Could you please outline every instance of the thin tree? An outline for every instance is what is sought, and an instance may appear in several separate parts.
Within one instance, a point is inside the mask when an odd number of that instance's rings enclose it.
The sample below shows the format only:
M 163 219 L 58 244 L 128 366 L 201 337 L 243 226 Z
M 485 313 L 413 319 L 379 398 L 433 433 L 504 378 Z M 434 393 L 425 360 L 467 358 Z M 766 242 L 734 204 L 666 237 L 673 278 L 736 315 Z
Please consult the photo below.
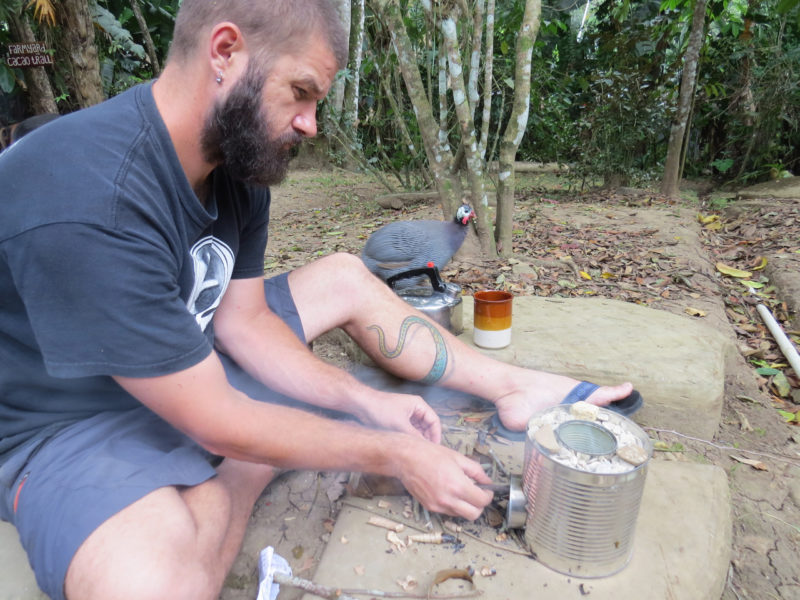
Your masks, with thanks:
M 671 127 L 667 154 L 660 191 L 662 195 L 669 197 L 677 197 L 679 193 L 679 181 L 681 169 L 681 158 L 695 91 L 700 51 L 702 47 L 705 26 L 706 0 L 695 0 L 690 36 L 683 61 L 684 62 L 679 93 L 677 113 Z
M 154 76 L 158 76 L 160 73 L 160 67 L 156 52 L 156 50 L 145 19 L 140 7 L 138 0 L 130 0 L 131 7 L 138 24 L 143 37 L 147 54 L 152 66 Z
M 481 249 L 485 255 L 495 256 L 499 247 L 503 255 L 511 252 L 515 156 L 525 131 L 528 119 L 532 51 L 539 25 L 542 0 L 526 0 L 522 24 L 517 35 L 514 103 L 504 129 L 497 121 L 491 124 L 491 99 L 494 92 L 492 74 L 494 17 L 494 1 L 477 0 L 471 13 L 466 1 L 436 2 L 423 0 L 419 2 L 430 25 L 429 31 L 439 32 L 433 39 L 438 43 L 426 45 L 427 65 L 438 64 L 438 90 L 425 89 L 419 69 L 419 61 L 402 20 L 398 0 L 371 0 L 371 4 L 391 35 L 399 66 L 414 113 L 446 218 L 453 214 L 455 204 L 461 201 L 461 179 L 454 166 L 464 158 L 466 182 L 471 200 L 477 214 L 476 226 Z M 488 202 L 487 149 L 490 128 L 502 132 L 501 157 L 500 184 L 498 188 L 498 219 L 493 229 Z M 475 115 L 482 96 L 483 104 L 480 132 L 475 127 Z M 458 36 L 471 40 L 466 51 Z M 458 149 L 458 160 L 452 155 L 451 140 Z M 483 90 L 478 89 L 481 69 L 484 73 Z M 436 118 L 429 98 L 438 103 Z M 480 41 L 485 26 L 486 41 Z M 431 53 L 439 53 L 435 62 Z

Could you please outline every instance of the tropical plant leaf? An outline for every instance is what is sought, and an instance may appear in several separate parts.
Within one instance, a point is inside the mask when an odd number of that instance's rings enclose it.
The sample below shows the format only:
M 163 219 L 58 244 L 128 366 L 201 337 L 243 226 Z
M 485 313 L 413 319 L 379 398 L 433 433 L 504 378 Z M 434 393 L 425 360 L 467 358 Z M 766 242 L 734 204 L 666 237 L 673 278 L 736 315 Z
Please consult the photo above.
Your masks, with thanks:
M 0 89 L 5 93 L 11 93 L 14 89 L 16 85 L 15 77 L 13 71 L 4 63 L 0 63 Z
M 91 3 L 90 7 L 93 21 L 98 28 L 105 33 L 120 47 L 140 59 L 144 59 L 146 55 L 144 49 L 141 45 L 135 43 L 130 32 L 121 25 L 117 19 L 111 12 L 95 3 Z

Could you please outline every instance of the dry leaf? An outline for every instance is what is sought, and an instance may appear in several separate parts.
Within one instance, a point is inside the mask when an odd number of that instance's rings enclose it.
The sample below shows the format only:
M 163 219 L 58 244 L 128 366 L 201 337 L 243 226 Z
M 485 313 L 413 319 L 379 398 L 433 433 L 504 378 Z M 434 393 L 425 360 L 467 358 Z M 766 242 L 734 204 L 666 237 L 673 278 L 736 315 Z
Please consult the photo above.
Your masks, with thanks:
M 758 460 L 748 459 L 741 457 L 730 455 L 730 458 L 738 462 L 749 465 L 758 470 L 767 471 L 769 470 L 765 463 Z
M 584 271 L 579 271 L 580 276 L 584 279 L 587 280 L 592 280 L 592 279 L 591 275 Z
M 473 583 L 472 575 L 465 569 L 445 569 L 437 572 L 435 576 L 431 587 L 432 587 L 450 579 L 461 579 Z
M 711 215 L 705 216 L 700 213 L 697 213 L 697 218 L 700 223 L 704 225 L 707 225 L 716 221 L 720 219 L 718 215 Z
M 299 576 L 301 573 L 312 570 L 315 562 L 313 556 L 306 556 L 300 568 L 295 571 L 295 574 Z
M 699 309 L 694 308 L 690 307 L 687 307 L 684 309 L 686 313 L 692 316 L 701 317 L 705 317 L 707 313 L 706 312 Z
M 718 262 L 715 266 L 719 272 L 732 277 L 741 278 L 749 278 L 753 275 L 749 271 L 745 271 L 723 264 L 725 263 Z

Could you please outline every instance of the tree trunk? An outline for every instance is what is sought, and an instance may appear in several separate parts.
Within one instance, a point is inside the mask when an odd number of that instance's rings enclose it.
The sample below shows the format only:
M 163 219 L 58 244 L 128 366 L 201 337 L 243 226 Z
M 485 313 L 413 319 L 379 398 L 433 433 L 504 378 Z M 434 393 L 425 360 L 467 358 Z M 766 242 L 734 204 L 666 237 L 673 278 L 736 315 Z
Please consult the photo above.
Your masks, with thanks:
M 349 61 L 351 76 L 346 85 L 342 113 L 342 121 L 345 126 L 354 129 L 358 124 L 358 110 L 360 75 L 363 53 L 363 46 L 365 31 L 365 9 L 364 0 L 354 0 L 352 15 L 352 23 L 350 31 L 350 56 Z
M 491 114 L 491 108 L 493 85 L 493 69 L 494 47 L 493 39 L 494 35 L 495 0 L 488 0 L 485 19 L 486 25 L 486 38 L 484 68 L 483 105 L 481 123 L 481 131 L 479 145 L 479 152 L 484 161 L 492 157 L 486 155 Z
M 342 108 L 344 100 L 346 82 L 344 78 L 340 76 L 335 79 L 331 88 L 328 100 L 331 111 L 334 119 L 338 121 L 341 119 Z M 342 27 L 349 37 L 351 33 L 351 0 L 337 0 L 336 4 L 336 8 L 339 15 L 340 21 Z M 350 51 L 352 55 L 352 45 Z
M 684 63 L 679 94 L 678 111 L 671 128 L 667 154 L 661 186 L 661 194 L 668 197 L 677 197 L 679 193 L 680 160 L 691 107 L 697 74 L 699 55 L 703 42 L 706 0 L 695 0 L 690 36 L 684 58 Z
M 434 118 L 418 68 L 414 52 L 403 23 L 397 0 L 370 0 L 375 12 L 380 15 L 383 22 L 390 33 L 398 61 L 398 65 L 415 112 L 429 165 L 434 176 L 434 181 L 443 205 L 443 210 L 452 215 L 455 211 L 455 204 L 461 200 L 462 193 L 460 181 L 449 173 L 449 166 L 452 161 L 451 153 L 440 146 L 437 134 L 439 127 Z
M 145 43 L 145 47 L 150 61 L 153 68 L 154 77 L 160 75 L 160 67 L 156 52 L 156 50 L 145 19 L 141 11 L 138 0 L 130 0 L 131 7 L 140 29 Z
M 468 91 L 470 107 L 470 117 L 474 122 L 475 116 L 475 111 L 478 105 L 480 97 L 478 91 L 478 82 L 480 72 L 483 24 L 484 14 L 484 0 L 476 0 L 474 6 L 472 39 L 470 65 L 470 69 L 468 81 Z
M 527 0 L 520 30 L 517 37 L 516 50 L 516 63 L 513 107 L 500 146 L 497 203 L 497 213 L 495 229 L 495 238 L 500 255 L 507 256 L 512 253 L 513 212 L 514 206 L 515 176 L 514 164 L 517 151 L 526 129 L 529 117 L 532 51 L 540 23 L 541 0 Z
M 61 0 L 55 8 L 60 35 L 60 57 L 66 67 L 64 71 L 68 89 L 73 96 L 72 100 L 80 109 L 102 102 L 104 97 L 99 67 L 98 53 L 94 41 L 94 27 L 88 7 L 87 0 Z
M 23 70 L 28 104 L 30 111 L 35 114 L 52 113 L 58 113 L 55 97 L 45 67 L 34 67 Z M 12 38 L 22 43 L 32 43 L 36 40 L 27 16 L 23 13 L 17 17 L 11 17 L 8 22 L 11 30 Z
M 453 97 L 453 102 L 461 130 L 463 147 L 465 154 L 473 204 L 477 215 L 476 222 L 477 231 L 482 251 L 489 256 L 496 256 L 496 251 L 488 214 L 488 198 L 485 188 L 483 172 L 484 164 L 478 152 L 477 141 L 470 105 L 465 85 L 458 42 L 456 21 L 451 15 L 441 20 L 441 29 L 447 53 L 449 68 L 449 79 Z

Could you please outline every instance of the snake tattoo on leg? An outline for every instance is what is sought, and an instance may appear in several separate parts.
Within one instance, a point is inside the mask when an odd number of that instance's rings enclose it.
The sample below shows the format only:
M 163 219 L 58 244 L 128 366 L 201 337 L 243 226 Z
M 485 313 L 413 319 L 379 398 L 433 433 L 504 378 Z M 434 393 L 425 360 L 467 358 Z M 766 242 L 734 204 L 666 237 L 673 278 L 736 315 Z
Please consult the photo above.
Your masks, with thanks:
M 397 346 L 392 350 L 387 349 L 384 330 L 379 325 L 371 325 L 366 328 L 377 332 L 379 349 L 380 353 L 388 359 L 394 359 L 402 353 L 410 328 L 415 325 L 420 325 L 428 329 L 432 335 L 436 350 L 433 366 L 427 375 L 418 381 L 421 383 L 432 384 L 440 380 L 444 374 L 447 366 L 448 358 L 447 350 L 444 339 L 439 331 L 430 323 L 424 319 L 416 316 L 409 316 L 404 319 L 400 328 Z

